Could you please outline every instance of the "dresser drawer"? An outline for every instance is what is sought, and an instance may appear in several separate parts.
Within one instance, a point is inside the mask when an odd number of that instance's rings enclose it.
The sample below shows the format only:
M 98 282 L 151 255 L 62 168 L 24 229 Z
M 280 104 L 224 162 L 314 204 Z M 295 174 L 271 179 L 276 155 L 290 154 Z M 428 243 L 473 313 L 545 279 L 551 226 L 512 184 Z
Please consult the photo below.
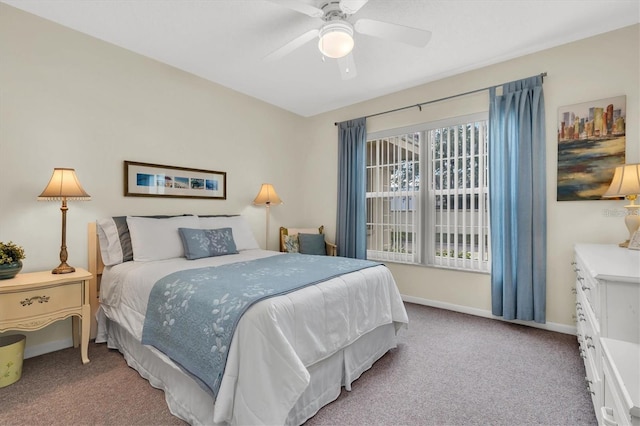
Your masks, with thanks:
M 602 388 L 601 352 L 600 341 L 598 334 L 598 325 L 586 300 L 584 294 L 578 292 L 576 302 L 576 312 L 577 320 L 576 324 L 580 355 L 584 362 L 586 375 L 585 379 L 587 388 L 591 396 L 594 407 L 601 406 Z
M 603 352 L 604 396 L 602 403 L 602 411 L 603 424 L 616 424 L 620 426 L 635 425 L 640 425 L 640 362 L 640 345 L 628 342 L 602 338 Z
M 600 320 L 599 286 L 597 281 L 589 272 L 589 270 L 579 255 L 576 254 L 574 270 L 576 274 L 576 292 L 584 295 L 586 301 L 593 313 L 596 321 Z
M 577 319 L 576 323 L 579 341 L 585 341 L 585 348 L 595 350 L 597 356 L 600 357 L 600 343 L 599 339 L 600 335 L 600 326 L 591 307 L 583 294 L 578 293 L 576 299 L 576 315 Z
M 0 322 L 20 320 L 49 314 L 68 309 L 81 309 L 83 301 L 82 281 L 49 286 L 38 288 L 34 288 L 27 291 L 18 291 L 5 293 L 0 300 Z

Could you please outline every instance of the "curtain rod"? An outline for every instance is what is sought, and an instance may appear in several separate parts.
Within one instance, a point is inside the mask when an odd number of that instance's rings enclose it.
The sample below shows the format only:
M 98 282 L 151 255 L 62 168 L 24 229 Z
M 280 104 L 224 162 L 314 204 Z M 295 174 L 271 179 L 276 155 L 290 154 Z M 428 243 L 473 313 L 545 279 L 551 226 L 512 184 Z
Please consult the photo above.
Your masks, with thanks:
M 458 94 L 442 98 L 402 107 L 368 115 L 360 118 L 369 118 L 390 113 L 404 110 L 416 107 L 418 107 L 421 112 L 423 107 L 421 106 L 442 101 L 448 100 L 454 98 L 463 96 L 491 89 L 501 85 L 495 85 Z M 547 72 L 543 72 L 538 75 L 543 78 L 547 76 Z M 334 122 L 335 127 L 340 123 Z

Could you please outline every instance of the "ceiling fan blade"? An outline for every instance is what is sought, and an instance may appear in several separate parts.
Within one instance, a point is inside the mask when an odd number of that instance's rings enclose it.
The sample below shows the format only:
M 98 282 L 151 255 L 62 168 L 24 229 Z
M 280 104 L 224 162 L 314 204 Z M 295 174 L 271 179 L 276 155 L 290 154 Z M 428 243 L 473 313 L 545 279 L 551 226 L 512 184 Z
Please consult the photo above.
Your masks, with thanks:
M 318 36 L 320 30 L 314 29 L 303 34 L 292 40 L 283 46 L 277 49 L 266 56 L 264 58 L 265 61 L 272 61 L 280 59 Z
M 340 0 L 339 6 L 342 11 L 347 14 L 354 14 L 368 2 L 368 0 Z
M 325 13 L 320 9 L 311 5 L 304 3 L 298 0 L 266 0 L 268 1 L 282 6 L 306 15 L 313 17 L 322 17 Z
M 350 53 L 342 58 L 338 58 L 337 61 L 341 74 L 342 80 L 348 80 L 353 78 L 357 76 L 357 72 L 353 55 L 353 53 Z
M 354 28 L 357 32 L 362 34 L 380 38 L 399 42 L 412 45 L 418 47 L 424 47 L 429 42 L 431 35 L 430 31 L 384 22 L 368 19 L 360 19 L 355 22 Z

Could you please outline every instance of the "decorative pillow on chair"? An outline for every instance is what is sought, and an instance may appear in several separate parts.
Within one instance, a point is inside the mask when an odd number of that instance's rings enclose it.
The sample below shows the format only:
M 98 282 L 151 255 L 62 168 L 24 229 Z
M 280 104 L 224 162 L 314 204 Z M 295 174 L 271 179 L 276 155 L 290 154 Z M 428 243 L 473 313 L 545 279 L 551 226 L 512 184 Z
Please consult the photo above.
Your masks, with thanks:
M 299 248 L 299 242 L 298 235 L 296 234 L 294 235 L 282 235 L 283 239 L 284 251 L 288 253 L 297 253 L 300 251 Z
M 189 260 L 233 254 L 238 253 L 233 237 L 232 228 L 210 229 L 201 229 L 179 228 L 179 232 L 184 247 L 185 257 Z
M 325 238 L 323 234 L 307 234 L 301 233 L 298 234 L 299 248 L 299 252 L 303 254 L 318 255 L 326 255 Z

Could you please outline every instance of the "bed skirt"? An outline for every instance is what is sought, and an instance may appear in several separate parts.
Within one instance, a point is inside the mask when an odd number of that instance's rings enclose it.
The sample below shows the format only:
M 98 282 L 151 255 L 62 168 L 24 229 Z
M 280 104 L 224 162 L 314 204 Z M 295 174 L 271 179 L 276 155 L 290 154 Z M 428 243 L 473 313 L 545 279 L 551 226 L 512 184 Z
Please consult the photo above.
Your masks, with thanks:
M 163 390 L 170 413 L 193 425 L 213 425 L 214 400 L 212 395 L 206 391 L 193 379 L 163 354 L 152 347 L 143 345 L 121 326 L 109 320 L 103 315 L 98 315 L 101 332 L 95 342 L 100 343 L 106 342 L 109 348 L 119 350 L 123 355 L 128 365 L 134 369 L 153 386 Z M 311 378 L 308 386 L 289 413 L 286 425 L 300 425 L 317 413 L 323 406 L 337 399 L 340 394 L 342 386 L 351 391 L 351 383 L 355 380 L 389 350 L 397 346 L 395 326 L 391 323 L 379 327 L 364 335 L 348 346 L 321 361 L 307 367 Z

